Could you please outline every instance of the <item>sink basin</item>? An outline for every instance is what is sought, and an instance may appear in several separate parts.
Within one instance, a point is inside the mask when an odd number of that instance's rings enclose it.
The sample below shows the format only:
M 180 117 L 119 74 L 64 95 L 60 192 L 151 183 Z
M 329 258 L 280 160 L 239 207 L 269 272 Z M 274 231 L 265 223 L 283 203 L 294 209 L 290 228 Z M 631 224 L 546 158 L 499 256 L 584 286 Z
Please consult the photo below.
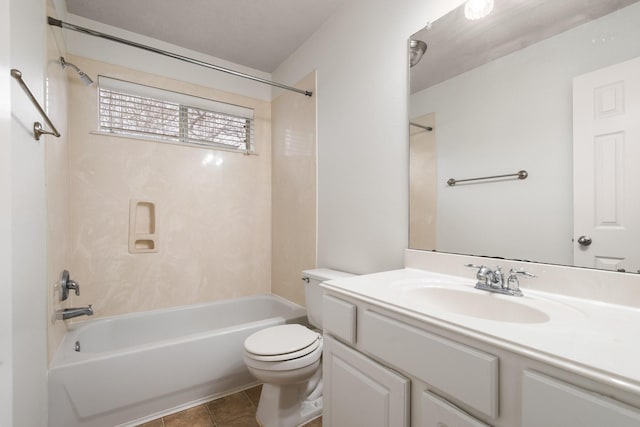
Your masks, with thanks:
M 550 316 L 542 310 L 518 301 L 519 297 L 505 296 L 472 289 L 464 289 L 433 286 L 421 286 L 419 287 L 411 287 L 402 291 L 403 296 L 410 299 L 423 309 L 449 313 L 490 320 L 514 323 L 544 323 L 550 321 Z

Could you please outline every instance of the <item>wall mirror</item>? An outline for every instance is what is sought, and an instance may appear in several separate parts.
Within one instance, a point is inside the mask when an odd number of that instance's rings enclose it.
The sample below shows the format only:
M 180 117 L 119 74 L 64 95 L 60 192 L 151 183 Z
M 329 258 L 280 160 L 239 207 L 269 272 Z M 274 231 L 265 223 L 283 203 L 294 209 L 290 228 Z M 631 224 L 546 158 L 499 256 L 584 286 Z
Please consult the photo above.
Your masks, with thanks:
M 411 40 L 422 40 L 428 47 L 419 62 L 411 67 L 410 116 L 410 248 L 631 272 L 640 272 L 640 212 L 640 2 L 636 0 L 496 0 L 492 12 L 482 19 L 466 19 L 463 5 L 412 35 Z M 501 175 L 511 176 L 482 180 L 464 180 Z M 529 176 L 520 180 L 516 174 L 523 169 Z M 454 186 L 446 183 L 451 179 L 458 180 Z

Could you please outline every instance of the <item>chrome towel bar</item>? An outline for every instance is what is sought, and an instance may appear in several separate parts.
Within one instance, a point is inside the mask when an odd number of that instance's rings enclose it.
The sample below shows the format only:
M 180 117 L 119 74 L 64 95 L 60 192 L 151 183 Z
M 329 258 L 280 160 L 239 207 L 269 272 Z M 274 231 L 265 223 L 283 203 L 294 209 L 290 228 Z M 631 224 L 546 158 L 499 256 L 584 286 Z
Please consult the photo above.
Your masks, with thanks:
M 474 178 L 464 179 L 457 180 L 452 178 L 447 181 L 448 186 L 454 186 L 458 183 L 465 182 L 483 180 L 496 179 L 501 178 L 516 177 L 521 180 L 527 179 L 529 173 L 525 170 L 521 170 L 516 173 L 512 174 L 508 174 L 491 176 Z
M 409 125 L 412 126 L 417 127 L 423 129 L 427 131 L 432 131 L 433 129 L 433 127 L 429 126 L 427 126 L 412 122 L 410 122 Z
M 61 136 L 51 121 L 48 116 L 26 84 L 22 78 L 22 72 L 16 69 L 11 69 L 11 76 L 15 79 L 25 92 L 33 104 L 39 112 L 47 124 L 52 130 L 50 131 L 44 130 L 40 122 L 35 122 L 33 128 L 35 140 L 39 140 L 41 135 L 45 134 L 48 135 L 53 135 L 57 137 Z

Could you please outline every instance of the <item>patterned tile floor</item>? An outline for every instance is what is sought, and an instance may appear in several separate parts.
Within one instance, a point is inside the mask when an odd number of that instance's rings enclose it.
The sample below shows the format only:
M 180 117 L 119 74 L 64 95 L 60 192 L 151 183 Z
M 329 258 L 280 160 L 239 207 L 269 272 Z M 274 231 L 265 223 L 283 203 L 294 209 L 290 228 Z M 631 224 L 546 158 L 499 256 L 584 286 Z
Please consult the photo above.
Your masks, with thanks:
M 142 424 L 138 427 L 258 427 L 255 417 L 261 390 L 261 385 L 201 405 Z M 304 427 L 322 427 L 321 417 L 304 425 Z

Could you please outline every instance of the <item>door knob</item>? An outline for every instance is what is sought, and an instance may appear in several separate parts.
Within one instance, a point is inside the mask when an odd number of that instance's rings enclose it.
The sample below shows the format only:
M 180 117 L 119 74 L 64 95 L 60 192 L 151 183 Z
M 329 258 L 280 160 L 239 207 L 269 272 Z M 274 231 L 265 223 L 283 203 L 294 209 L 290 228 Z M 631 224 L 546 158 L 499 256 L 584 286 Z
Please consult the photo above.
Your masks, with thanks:
M 591 245 L 592 241 L 592 239 L 588 236 L 583 236 L 585 235 L 578 237 L 578 243 L 582 246 L 586 246 L 584 247 Z

